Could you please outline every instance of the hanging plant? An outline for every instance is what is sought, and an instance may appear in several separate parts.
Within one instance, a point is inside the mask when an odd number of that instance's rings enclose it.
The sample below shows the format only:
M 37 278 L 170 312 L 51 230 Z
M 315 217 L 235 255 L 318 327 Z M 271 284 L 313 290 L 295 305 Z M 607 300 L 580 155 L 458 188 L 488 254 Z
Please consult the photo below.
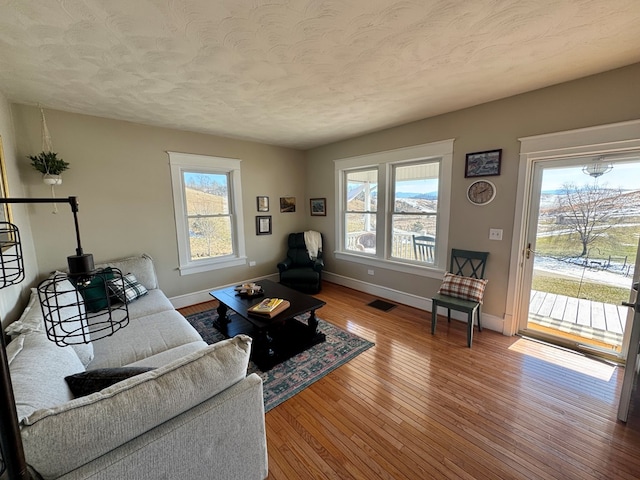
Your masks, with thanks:
M 69 163 L 60 158 L 58 158 L 56 152 L 47 152 L 43 151 L 36 156 L 31 156 L 27 157 L 31 160 L 31 165 L 38 171 L 46 175 L 60 175 L 61 173 L 69 168 Z

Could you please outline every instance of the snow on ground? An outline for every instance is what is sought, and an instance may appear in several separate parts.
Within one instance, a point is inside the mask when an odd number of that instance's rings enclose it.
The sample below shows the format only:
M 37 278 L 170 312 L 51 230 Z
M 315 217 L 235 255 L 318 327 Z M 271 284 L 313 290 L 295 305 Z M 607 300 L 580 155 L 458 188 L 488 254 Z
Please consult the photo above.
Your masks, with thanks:
M 541 256 L 535 256 L 534 269 L 557 275 L 579 280 L 583 279 L 587 281 L 617 286 L 631 289 L 633 272 L 633 266 L 631 269 L 630 274 L 625 276 L 622 272 L 622 264 L 618 265 L 613 265 L 607 269 L 601 268 L 594 264 L 592 267 L 586 267 L 582 265 L 578 265 L 567 260 L 562 260 L 554 258 Z

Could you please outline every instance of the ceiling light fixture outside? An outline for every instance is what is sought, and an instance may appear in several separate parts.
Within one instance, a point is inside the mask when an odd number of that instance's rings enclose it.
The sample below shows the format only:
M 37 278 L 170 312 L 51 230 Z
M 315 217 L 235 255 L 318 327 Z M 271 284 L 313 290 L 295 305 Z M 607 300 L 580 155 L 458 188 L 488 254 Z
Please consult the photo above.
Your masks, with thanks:
M 596 159 L 592 162 L 588 164 L 584 165 L 582 171 L 586 174 L 594 178 L 597 178 L 607 173 L 613 169 L 612 163 L 602 162 L 606 158 L 603 156 Z

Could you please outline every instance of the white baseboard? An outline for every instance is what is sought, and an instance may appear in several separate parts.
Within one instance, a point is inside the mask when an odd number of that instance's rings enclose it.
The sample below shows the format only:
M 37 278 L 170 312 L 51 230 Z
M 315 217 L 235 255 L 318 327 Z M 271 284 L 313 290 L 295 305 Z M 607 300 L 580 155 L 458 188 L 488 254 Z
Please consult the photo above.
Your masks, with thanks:
M 423 297 L 365 282 L 351 278 L 342 276 L 328 272 L 323 272 L 324 279 L 331 282 L 376 296 L 381 298 L 413 307 L 429 313 L 432 311 L 432 303 L 430 298 Z M 503 333 L 504 323 L 504 319 L 488 314 L 482 312 L 482 327 Z M 459 321 L 466 322 L 468 317 L 460 312 L 452 311 L 451 318 Z M 442 308 L 441 313 L 446 312 Z
M 430 313 L 432 309 L 432 303 L 430 298 L 423 297 L 365 282 L 324 271 L 322 276 L 325 280 L 395 302 L 410 306 Z M 169 298 L 175 308 L 181 308 L 212 300 L 209 291 L 225 288 L 238 283 L 217 286 L 201 291 Z M 483 327 L 503 333 L 504 319 L 488 314 L 482 313 L 482 323 Z M 262 279 L 267 279 L 278 282 L 278 274 L 265 276 L 246 280 L 240 283 L 257 282 Z M 467 318 L 463 313 L 453 311 L 451 317 L 456 320 L 466 322 Z M 425 315 L 425 319 L 430 318 Z

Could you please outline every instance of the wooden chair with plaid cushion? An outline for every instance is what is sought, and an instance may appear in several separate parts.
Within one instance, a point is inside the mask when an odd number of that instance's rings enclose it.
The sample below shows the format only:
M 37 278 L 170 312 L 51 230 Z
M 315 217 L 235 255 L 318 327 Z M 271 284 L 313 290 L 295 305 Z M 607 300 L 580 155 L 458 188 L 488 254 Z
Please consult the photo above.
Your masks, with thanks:
M 438 292 L 432 299 L 432 334 L 435 334 L 437 319 L 437 307 L 447 307 L 447 318 L 450 323 L 452 309 L 467 313 L 467 339 L 468 347 L 471 347 L 472 341 L 474 317 L 476 317 L 479 331 L 481 331 L 481 309 L 485 287 L 487 282 L 484 278 L 486 263 L 489 253 L 456 249 L 452 249 L 450 267 L 450 272 L 446 273 L 442 284 Z

